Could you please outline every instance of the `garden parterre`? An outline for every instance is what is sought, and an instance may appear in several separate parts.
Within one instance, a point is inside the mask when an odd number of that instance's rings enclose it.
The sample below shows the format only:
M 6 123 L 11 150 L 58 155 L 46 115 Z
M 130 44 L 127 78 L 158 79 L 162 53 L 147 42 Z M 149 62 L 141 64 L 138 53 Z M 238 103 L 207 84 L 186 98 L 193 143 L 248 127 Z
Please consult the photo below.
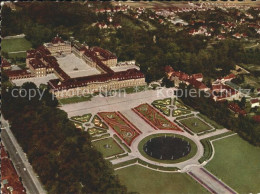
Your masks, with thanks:
M 123 116 L 118 112 L 101 112 L 97 114 L 115 131 L 120 138 L 124 140 L 125 143 L 129 146 L 130 146 L 132 142 L 141 132 L 130 122 Z
M 142 104 L 134 108 L 133 111 L 135 112 L 156 130 L 171 130 L 182 131 L 182 130 L 166 118 L 153 108 L 153 107 L 146 103 L 147 104 Z

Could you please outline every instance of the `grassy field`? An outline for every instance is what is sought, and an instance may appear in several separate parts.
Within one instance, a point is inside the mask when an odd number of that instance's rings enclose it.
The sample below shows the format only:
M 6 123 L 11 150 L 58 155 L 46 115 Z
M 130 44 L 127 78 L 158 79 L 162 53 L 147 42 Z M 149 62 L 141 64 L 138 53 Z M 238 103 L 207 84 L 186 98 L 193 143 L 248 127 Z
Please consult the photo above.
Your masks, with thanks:
M 90 101 L 92 97 L 91 95 L 87 96 L 79 96 L 79 97 L 77 96 L 69 98 L 59 99 L 59 103 L 62 104 L 68 104 L 81 102 L 86 101 Z
M 17 53 L 8 53 L 8 56 L 11 58 L 26 58 L 26 52 L 21 52 Z
M 200 117 L 208 123 L 215 127 L 217 129 L 222 129 L 225 128 L 221 125 L 210 119 L 206 116 L 202 114 L 198 114 L 199 118 Z
M 242 139 L 237 135 L 233 136 L 229 137 L 213 142 L 215 150 L 215 154 L 213 160 L 209 162 L 206 166 L 207 169 L 234 189 L 239 193 L 260 193 L 260 186 L 259 182 L 260 178 L 260 148 L 255 147 L 251 145 Z
M 3 39 L 2 42 L 2 49 L 4 52 L 8 52 L 9 54 L 9 52 L 24 51 L 29 50 L 32 46 L 30 42 L 24 38 L 15 38 L 13 39 Z M 21 55 L 24 53 L 19 53 L 19 55 Z M 11 55 L 13 55 L 12 53 Z
M 211 127 L 199 119 L 195 117 L 190 117 L 192 118 L 189 118 L 179 121 L 180 122 L 187 127 L 192 131 L 195 133 L 198 133 L 212 129 Z M 196 127 L 195 125 L 196 122 Z
M 193 193 L 191 194 L 200 193 L 209 193 L 205 189 L 186 174 L 176 173 L 166 173 L 158 172 L 136 165 L 128 167 L 115 171 L 119 176 L 120 181 L 127 186 L 129 192 L 138 192 L 141 194 L 151 194 L 172 193 L 170 194 L 179 193 Z
M 97 148 L 96 149 L 102 153 L 104 157 L 108 157 L 119 154 L 124 153 L 124 150 L 117 144 L 113 138 L 108 138 L 106 139 L 101 140 L 93 142 L 92 141 L 93 146 Z M 112 147 L 107 148 L 105 147 L 107 145 Z

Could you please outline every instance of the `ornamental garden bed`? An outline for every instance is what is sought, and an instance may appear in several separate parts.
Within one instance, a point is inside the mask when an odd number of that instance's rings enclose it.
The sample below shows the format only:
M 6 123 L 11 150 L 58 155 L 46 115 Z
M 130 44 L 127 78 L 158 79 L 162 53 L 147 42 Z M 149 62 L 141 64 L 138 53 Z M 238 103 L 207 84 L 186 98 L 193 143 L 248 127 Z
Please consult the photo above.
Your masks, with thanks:
M 91 122 L 95 125 L 93 126 L 104 129 L 108 129 L 108 126 L 103 122 L 102 121 L 96 114 Z
M 147 104 L 142 104 L 138 106 L 133 109 L 132 110 L 136 113 L 142 118 L 150 125 L 155 129 L 158 130 L 170 130 L 183 131 L 160 113 L 151 106 L 150 105 L 146 103 Z
M 181 116 L 184 115 L 189 114 L 192 112 L 188 110 L 176 109 L 177 110 L 173 110 L 172 116 L 175 117 Z
M 166 107 L 170 105 L 171 105 L 172 101 L 172 99 L 170 98 L 165 98 L 167 99 L 157 100 L 153 101 L 152 104 L 153 106 L 165 115 L 168 116 L 170 116 L 171 111 L 170 108 Z
M 130 146 L 132 142 L 136 137 L 140 135 L 141 132 L 130 122 L 118 112 L 101 112 L 97 114 L 109 125 L 124 142 L 129 146 Z
M 79 122 L 86 123 L 84 122 L 89 122 L 92 115 L 90 112 L 89 114 L 85 114 L 81 116 L 74 116 L 70 118 L 73 120 Z
M 90 128 L 87 130 L 90 135 L 93 136 L 94 136 L 106 133 L 107 131 L 107 130 L 95 127 L 91 127 L 93 128 Z
M 85 129 L 83 125 L 82 124 L 82 123 L 72 121 L 77 129 L 79 129 L 83 131 Z

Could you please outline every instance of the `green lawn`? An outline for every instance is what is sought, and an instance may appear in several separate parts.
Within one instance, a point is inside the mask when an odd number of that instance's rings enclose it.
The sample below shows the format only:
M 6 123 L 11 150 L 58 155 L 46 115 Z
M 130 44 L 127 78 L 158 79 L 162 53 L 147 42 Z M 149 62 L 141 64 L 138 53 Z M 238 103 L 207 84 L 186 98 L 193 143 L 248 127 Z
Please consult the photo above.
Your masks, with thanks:
M 225 128 L 221 125 L 210 119 L 206 116 L 202 114 L 198 114 L 199 118 L 200 117 L 208 123 L 210 124 L 217 129 L 222 129 Z
M 8 53 L 8 56 L 11 58 L 26 58 L 26 52 L 21 52 L 17 53 Z
M 200 193 L 208 193 L 203 187 L 186 174 L 176 173 L 167 173 L 159 172 L 152 170 L 136 165 L 128 167 L 119 170 L 115 170 L 117 175 L 118 173 L 121 183 L 127 186 L 129 192 L 138 192 L 141 194 L 164 194 L 169 193 L 173 194 L 186 193 L 193 193 L 191 194 Z
M 79 96 L 79 97 L 77 96 L 69 98 L 59 99 L 59 103 L 62 104 L 68 104 L 81 102 L 86 101 L 90 101 L 92 97 L 92 95 L 87 95 L 89 96 Z
M 237 135 L 229 137 L 213 142 L 215 150 L 215 154 L 213 160 L 210 161 L 206 166 L 207 169 L 230 186 L 239 193 L 260 193 L 260 186 L 259 182 L 260 178 L 260 148 L 255 147 L 251 145 L 247 142 L 242 139 Z
M 97 148 L 96 149 L 102 153 L 104 157 L 109 157 L 115 155 L 124 153 L 124 150 L 117 144 L 113 138 L 108 138 L 106 139 L 101 140 L 93 142 L 92 141 L 93 146 Z M 112 147 L 107 148 L 104 146 L 108 145 Z
M 180 122 L 187 127 L 192 131 L 195 133 L 198 133 L 212 129 L 211 127 L 204 122 L 199 119 L 195 117 L 190 117 L 192 118 L 189 118 L 179 121 Z M 195 124 L 196 122 L 196 126 Z
M 13 39 L 3 39 L 2 42 L 2 49 L 4 52 L 8 52 L 23 51 L 29 50 L 32 46 L 30 42 L 24 38 L 15 38 Z M 20 54 L 18 55 L 23 55 L 21 54 Z

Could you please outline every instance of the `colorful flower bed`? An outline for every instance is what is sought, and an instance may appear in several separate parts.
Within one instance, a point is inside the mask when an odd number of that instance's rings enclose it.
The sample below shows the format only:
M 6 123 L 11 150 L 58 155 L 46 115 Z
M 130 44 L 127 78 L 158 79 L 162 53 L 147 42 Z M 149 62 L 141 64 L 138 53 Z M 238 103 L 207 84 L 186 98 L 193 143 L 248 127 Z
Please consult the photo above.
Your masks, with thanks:
M 188 110 L 176 109 L 177 110 L 173 110 L 172 116 L 175 117 L 181 116 L 182 115 L 189 114 L 192 112 Z
M 87 122 L 89 122 L 92 115 L 93 114 L 88 113 L 90 114 L 85 114 L 81 116 L 77 116 L 71 117 L 72 120 L 84 123 Z
M 165 98 L 165 99 L 152 101 L 154 102 L 151 104 L 160 104 L 165 106 L 170 105 L 171 105 L 172 99 L 170 98 Z
M 164 115 L 169 116 L 170 116 L 171 111 L 170 110 L 170 109 L 166 106 L 171 105 L 172 100 L 170 99 L 172 98 L 165 98 L 167 99 L 160 100 L 156 100 L 152 102 L 152 105 L 157 109 L 161 111 Z
M 166 118 L 157 111 L 151 106 L 148 104 L 142 104 L 132 109 L 135 112 L 156 130 L 171 130 L 182 131 L 182 130 Z
M 105 133 L 107 132 L 107 130 L 94 127 L 88 129 L 88 133 L 92 136 L 93 136 Z
M 84 130 L 84 128 L 82 124 L 81 123 L 73 122 L 76 128 L 82 130 Z
M 93 126 L 104 129 L 108 129 L 108 126 L 103 122 L 102 121 L 96 114 L 91 122 L 95 125 Z
M 186 109 L 187 111 L 188 107 L 187 107 L 181 103 L 177 101 L 175 101 L 175 104 L 177 108 L 182 109 Z
M 125 143 L 130 146 L 132 142 L 141 132 L 119 112 L 101 112 L 97 114 L 110 126 Z

